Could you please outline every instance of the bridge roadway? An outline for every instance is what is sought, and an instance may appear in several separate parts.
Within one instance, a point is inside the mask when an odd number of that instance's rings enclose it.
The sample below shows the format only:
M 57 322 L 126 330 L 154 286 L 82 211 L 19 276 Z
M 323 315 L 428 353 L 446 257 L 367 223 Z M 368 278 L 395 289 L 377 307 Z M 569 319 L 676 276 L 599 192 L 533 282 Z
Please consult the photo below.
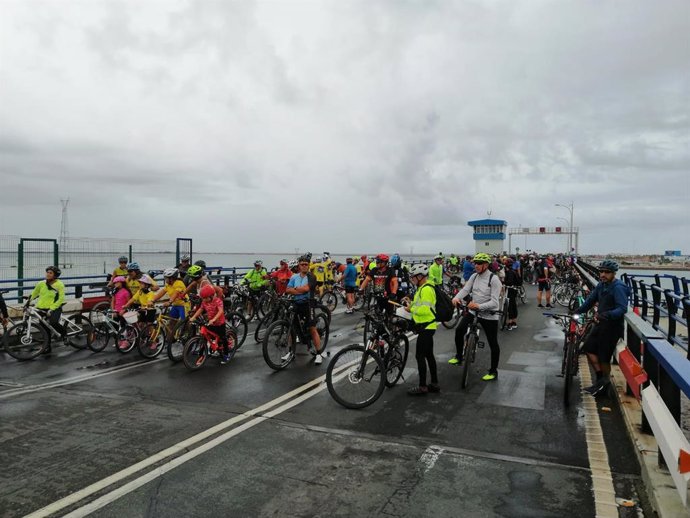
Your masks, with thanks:
M 478 379 L 488 365 L 489 349 L 480 350 L 470 387 L 459 389 L 459 369 L 446 364 L 453 351 L 453 331 L 438 330 L 435 341 L 442 393 L 413 399 L 404 393 L 417 379 L 413 340 L 404 384 L 386 391 L 378 402 L 362 411 L 346 410 L 334 402 L 318 380 L 306 392 L 303 386 L 326 372 L 326 364 L 313 366 L 305 352 L 285 371 L 274 373 L 264 363 L 259 346 L 250 338 L 229 366 L 212 362 L 193 374 L 165 359 L 142 362 L 136 352 L 123 356 L 112 350 L 97 354 L 61 348 L 51 356 L 22 364 L 0 354 L 0 516 L 10 518 L 45 509 L 34 516 L 69 516 L 128 517 L 257 516 L 270 517 L 359 516 L 422 517 L 532 517 L 596 516 L 592 477 L 585 433 L 585 412 L 579 392 L 571 409 L 564 410 L 559 376 L 562 332 L 540 314 L 531 285 L 528 304 L 520 307 L 519 329 L 499 334 L 502 351 L 499 381 L 488 384 Z M 632 500 L 636 505 L 618 508 L 619 516 L 651 516 L 635 459 L 615 399 L 604 396 L 596 403 L 610 462 L 616 498 Z M 343 314 L 340 307 L 333 318 L 330 352 L 359 339 L 354 327 L 360 317 Z M 194 445 L 182 442 L 222 422 L 224 427 Z M 82 499 L 69 496 L 91 486 Z M 98 482 L 119 472 L 110 485 Z M 149 458 L 142 470 L 132 466 Z M 156 458 L 151 457 L 168 448 L 173 448 Z

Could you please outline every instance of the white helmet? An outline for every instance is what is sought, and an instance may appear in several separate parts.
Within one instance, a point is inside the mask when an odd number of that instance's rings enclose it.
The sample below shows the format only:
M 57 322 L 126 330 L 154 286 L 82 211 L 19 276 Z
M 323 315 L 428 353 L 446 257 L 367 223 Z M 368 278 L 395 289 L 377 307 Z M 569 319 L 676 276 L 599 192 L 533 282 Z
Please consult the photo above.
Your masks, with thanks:
M 165 278 L 177 277 L 177 276 L 179 272 L 177 268 L 168 268 L 164 270 L 163 274 Z
M 428 276 L 429 271 L 429 267 L 425 264 L 417 264 L 413 265 L 409 273 L 410 276 L 414 276 L 419 275 Z
M 291 260 L 290 260 L 288 264 L 288 268 L 291 270 L 297 267 L 298 265 L 298 261 L 295 259 Z

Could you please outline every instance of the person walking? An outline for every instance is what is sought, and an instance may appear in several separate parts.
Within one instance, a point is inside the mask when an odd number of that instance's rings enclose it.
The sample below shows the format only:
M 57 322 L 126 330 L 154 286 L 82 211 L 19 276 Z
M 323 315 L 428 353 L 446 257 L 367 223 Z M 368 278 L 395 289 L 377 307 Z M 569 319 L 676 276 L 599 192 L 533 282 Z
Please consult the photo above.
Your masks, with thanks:
M 419 375 L 419 385 L 408 390 L 408 394 L 412 396 L 422 396 L 430 392 L 437 393 L 441 391 L 438 383 L 437 366 L 433 351 L 434 340 L 433 339 L 437 325 L 435 318 L 436 294 L 434 286 L 429 281 L 429 267 L 424 264 L 418 264 L 413 266 L 410 272 L 410 280 L 417 288 L 412 302 L 407 298 L 403 299 L 405 309 L 411 313 L 412 319 L 418 332 L 416 348 L 416 357 Z M 431 382 L 427 385 L 427 364 Z

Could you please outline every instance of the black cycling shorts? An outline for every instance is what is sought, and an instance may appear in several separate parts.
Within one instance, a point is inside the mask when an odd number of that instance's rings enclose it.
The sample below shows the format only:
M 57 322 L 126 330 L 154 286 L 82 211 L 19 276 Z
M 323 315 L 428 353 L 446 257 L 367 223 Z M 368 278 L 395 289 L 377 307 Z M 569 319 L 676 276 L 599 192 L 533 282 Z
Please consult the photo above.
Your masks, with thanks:
M 310 303 L 306 302 L 308 303 L 295 304 L 295 313 L 300 319 L 304 321 L 305 328 L 315 327 L 314 311 Z
M 355 286 L 350 287 L 346 286 L 345 287 L 345 293 L 354 293 L 357 291 L 357 287 Z
M 551 289 L 550 282 L 547 280 L 539 280 L 538 283 L 538 291 L 550 291 Z
M 605 321 L 597 324 L 593 327 L 587 338 L 583 348 L 586 353 L 595 354 L 598 356 L 600 363 L 604 363 L 609 364 L 614 353 L 617 343 L 624 335 L 624 326 L 623 321 L 617 322 L 609 322 Z

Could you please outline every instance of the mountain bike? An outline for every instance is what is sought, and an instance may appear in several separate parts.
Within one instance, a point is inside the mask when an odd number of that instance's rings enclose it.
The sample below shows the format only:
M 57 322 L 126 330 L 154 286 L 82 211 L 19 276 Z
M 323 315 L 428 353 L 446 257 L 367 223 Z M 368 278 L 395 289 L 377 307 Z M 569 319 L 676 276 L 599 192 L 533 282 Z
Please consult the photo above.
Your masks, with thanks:
M 311 331 L 305 328 L 303 319 L 298 317 L 293 299 L 281 299 L 281 303 L 286 305 L 284 318 L 273 322 L 267 329 L 262 344 L 262 350 L 264 359 L 268 366 L 275 370 L 281 370 L 287 367 L 295 358 L 296 346 L 298 342 L 305 344 L 312 356 L 316 356 L 317 352 L 311 343 Z M 328 343 L 329 331 L 329 321 L 323 313 L 314 314 L 314 323 L 321 340 L 320 354 L 324 352 Z
M 90 319 L 95 331 L 94 339 L 88 347 L 94 352 L 100 352 L 104 350 L 111 341 L 113 341 L 116 349 L 120 352 L 125 353 L 131 351 L 136 345 L 138 337 L 138 330 L 132 325 L 128 323 L 122 326 L 117 314 L 108 307 L 95 310 L 91 309 L 90 315 L 93 315 Z
M 380 313 L 372 311 L 365 313 L 365 317 L 371 324 L 371 332 L 365 344 L 351 344 L 340 350 L 329 363 L 326 374 L 327 387 L 334 400 L 346 408 L 359 409 L 373 404 L 381 395 L 385 387 L 393 387 L 402 377 L 409 351 L 409 341 L 405 333 L 394 330 Z
M 32 359 L 51 349 L 51 343 L 53 339 L 59 340 L 63 338 L 60 334 L 49 322 L 46 310 L 38 309 L 30 305 L 31 299 L 27 296 L 27 301 L 24 305 L 22 320 L 7 329 L 3 336 L 3 342 L 5 350 L 9 355 L 20 361 Z M 61 314 L 59 324 L 65 329 L 64 342 L 77 349 L 86 349 L 93 340 L 95 332 L 87 316 L 82 314 L 76 314 L 68 316 Z
M 183 354 L 183 364 L 190 370 L 197 370 L 202 367 L 208 358 L 215 356 L 221 358 L 223 347 L 220 341 L 220 336 L 211 330 L 205 325 L 201 325 L 199 335 L 193 337 L 185 343 Z M 228 351 L 229 358 L 232 358 L 240 347 L 237 342 L 237 336 L 234 328 L 226 328 Z
M 526 292 L 523 284 L 521 284 L 517 286 L 517 297 L 521 300 L 522 304 L 526 304 L 527 300 Z
M 479 313 L 486 314 L 502 314 L 502 311 L 484 311 L 470 310 L 464 303 L 458 308 L 462 308 L 463 316 L 469 313 L 473 317 L 464 336 L 463 343 L 463 361 L 461 377 L 461 388 L 466 389 L 469 384 L 470 365 L 475 362 L 477 348 L 485 348 L 485 343 L 479 340 L 480 333 L 478 319 Z
M 543 315 L 557 320 L 563 328 L 565 332 L 563 348 L 563 355 L 560 376 L 564 377 L 564 385 L 563 402 L 566 407 L 570 405 L 570 399 L 572 380 L 578 373 L 578 326 L 580 319 L 580 315 L 575 315 L 551 313 L 543 313 Z
M 346 291 L 344 286 L 338 283 L 326 282 L 324 291 L 319 301 L 328 308 L 331 313 L 335 310 L 340 300 L 343 304 L 347 304 Z M 361 310 L 364 305 L 364 298 L 358 290 L 355 290 L 353 294 L 354 296 L 354 302 L 353 309 L 357 310 Z

